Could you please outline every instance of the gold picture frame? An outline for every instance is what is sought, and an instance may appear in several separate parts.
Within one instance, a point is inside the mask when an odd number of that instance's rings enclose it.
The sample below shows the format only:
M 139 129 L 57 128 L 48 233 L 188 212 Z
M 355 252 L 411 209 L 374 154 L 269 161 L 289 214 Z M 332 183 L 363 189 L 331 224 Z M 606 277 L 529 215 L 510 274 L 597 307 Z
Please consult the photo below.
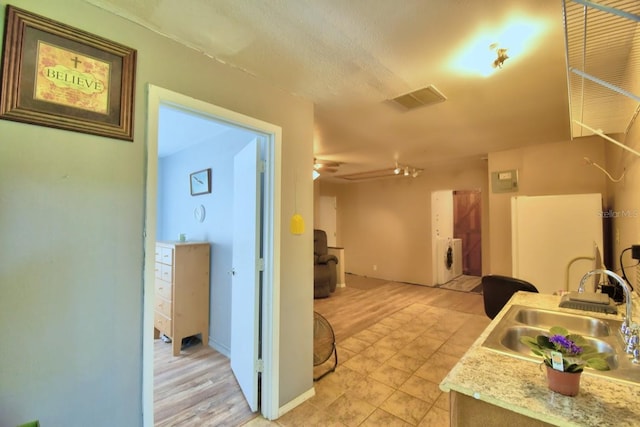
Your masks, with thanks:
M 8 5 L 6 11 L 6 23 L 0 98 L 0 118 L 10 120 L 133 141 L 133 120 L 136 50 L 30 12 Z

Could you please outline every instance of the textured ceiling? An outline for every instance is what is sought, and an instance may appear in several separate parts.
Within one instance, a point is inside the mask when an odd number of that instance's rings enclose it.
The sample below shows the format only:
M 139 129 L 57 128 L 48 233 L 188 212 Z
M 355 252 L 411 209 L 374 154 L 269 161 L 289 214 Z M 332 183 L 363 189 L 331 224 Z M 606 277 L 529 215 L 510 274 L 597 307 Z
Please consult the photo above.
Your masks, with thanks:
M 277 1 L 243 0 L 87 0 L 93 4 L 130 19 L 292 93 L 313 101 L 316 107 L 316 127 L 314 150 L 316 157 L 343 163 L 335 175 L 388 168 L 397 160 L 421 168 L 452 159 L 484 156 L 489 152 L 528 145 L 570 139 L 567 77 L 561 1 L 501 0 L 474 1 L 468 0 L 284 0 Z M 497 41 L 511 54 L 502 67 L 487 77 L 464 73 L 451 67 L 457 55 L 481 33 L 502 27 L 516 16 L 539 24 L 539 34 L 520 53 L 511 48 L 509 37 Z M 447 101 L 411 110 L 401 109 L 387 100 L 432 84 L 445 95 Z M 490 51 L 488 44 L 476 49 Z

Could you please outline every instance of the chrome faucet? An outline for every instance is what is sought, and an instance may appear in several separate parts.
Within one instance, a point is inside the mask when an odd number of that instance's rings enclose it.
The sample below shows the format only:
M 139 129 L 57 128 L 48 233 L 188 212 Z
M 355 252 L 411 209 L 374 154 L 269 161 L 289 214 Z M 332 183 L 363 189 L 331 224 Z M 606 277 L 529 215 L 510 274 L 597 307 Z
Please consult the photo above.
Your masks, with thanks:
M 625 319 L 621 327 L 621 332 L 623 335 L 627 349 L 626 348 L 627 353 L 634 354 L 634 362 L 638 363 L 639 358 L 637 347 L 638 349 L 638 329 L 632 322 L 632 314 L 631 289 L 624 279 L 612 271 L 603 269 L 596 269 L 586 273 L 581 280 L 578 289 L 578 293 L 584 293 L 585 281 L 591 276 L 595 274 L 604 274 L 614 279 L 622 288 L 624 292 L 626 307 Z M 595 286 L 594 293 L 597 289 L 597 283 Z
M 578 293 L 583 293 L 585 285 L 586 280 L 591 276 L 595 274 L 603 274 L 607 275 L 615 280 L 622 288 L 624 292 L 626 305 L 625 323 L 630 327 L 632 322 L 632 315 L 631 290 L 628 284 L 620 276 L 613 272 L 609 270 L 601 269 L 596 269 L 586 273 L 581 280 L 578 289 Z M 597 283 L 594 290 L 595 293 L 597 287 Z
M 578 293 L 584 293 L 585 291 L 585 284 L 588 278 L 589 277 L 596 274 L 602 274 L 604 270 L 595 269 L 597 270 L 590 271 L 583 276 L 579 284 L 578 291 Z M 593 292 L 596 293 L 599 285 L 596 279 L 594 279 L 594 287 Z

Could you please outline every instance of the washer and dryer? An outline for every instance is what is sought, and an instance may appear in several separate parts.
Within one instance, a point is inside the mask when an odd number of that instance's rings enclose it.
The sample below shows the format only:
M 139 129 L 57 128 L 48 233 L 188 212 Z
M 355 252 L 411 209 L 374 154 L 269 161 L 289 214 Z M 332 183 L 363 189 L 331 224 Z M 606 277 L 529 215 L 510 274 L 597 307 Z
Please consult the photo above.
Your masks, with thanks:
M 436 241 L 437 271 L 437 284 L 444 284 L 457 277 L 462 274 L 462 240 L 458 238 L 438 238 Z

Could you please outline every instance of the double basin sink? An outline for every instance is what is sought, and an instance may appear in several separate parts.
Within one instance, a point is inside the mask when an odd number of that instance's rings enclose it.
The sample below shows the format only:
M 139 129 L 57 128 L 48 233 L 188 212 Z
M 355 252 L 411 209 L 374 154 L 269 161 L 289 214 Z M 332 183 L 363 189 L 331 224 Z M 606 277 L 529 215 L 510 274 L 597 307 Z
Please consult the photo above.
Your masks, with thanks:
M 584 372 L 597 376 L 635 383 L 640 383 L 640 366 L 632 363 L 630 357 L 625 352 L 625 344 L 619 331 L 622 323 L 619 319 L 605 319 L 517 305 L 512 305 L 483 343 L 482 346 L 497 352 L 528 360 L 542 362 L 542 357 L 533 354 L 528 346 L 520 342 L 521 336 L 535 336 L 548 333 L 549 329 L 554 326 L 561 326 L 573 333 L 581 335 L 600 352 L 606 352 L 612 355 L 607 358 L 610 367 L 609 371 L 600 371 L 587 367 Z

